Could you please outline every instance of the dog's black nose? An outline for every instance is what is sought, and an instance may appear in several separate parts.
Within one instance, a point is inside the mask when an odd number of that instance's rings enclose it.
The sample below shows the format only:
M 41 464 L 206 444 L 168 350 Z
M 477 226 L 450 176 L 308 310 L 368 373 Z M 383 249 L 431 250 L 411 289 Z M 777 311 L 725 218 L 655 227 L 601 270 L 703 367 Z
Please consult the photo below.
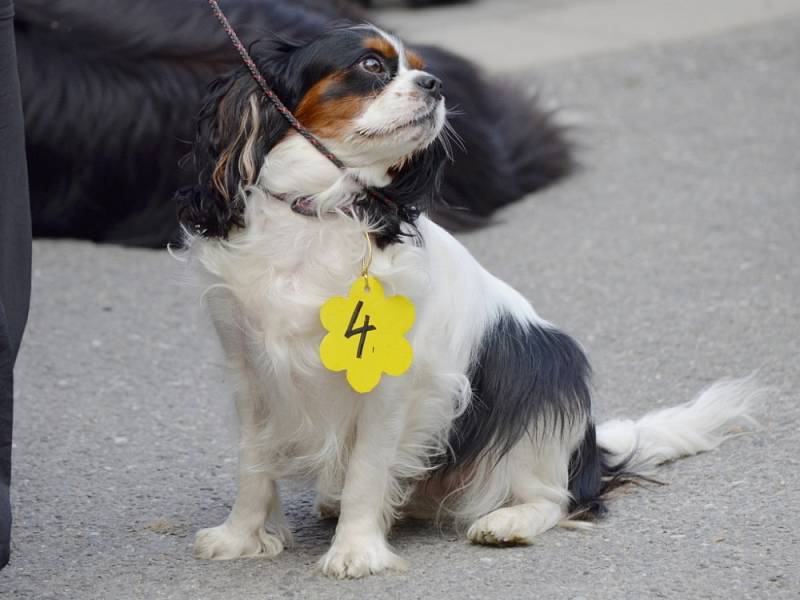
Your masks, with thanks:
M 429 74 L 425 74 L 418 77 L 415 81 L 415 83 L 433 97 L 437 99 L 441 97 L 442 84 L 441 80 L 434 76 Z

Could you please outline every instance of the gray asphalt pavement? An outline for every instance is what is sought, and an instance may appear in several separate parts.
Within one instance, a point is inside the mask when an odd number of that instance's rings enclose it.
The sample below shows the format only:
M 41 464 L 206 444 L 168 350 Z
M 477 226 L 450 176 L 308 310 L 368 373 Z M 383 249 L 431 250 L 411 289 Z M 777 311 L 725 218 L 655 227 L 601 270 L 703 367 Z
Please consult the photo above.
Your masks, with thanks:
M 584 170 L 562 184 L 503 212 L 495 225 L 460 238 L 490 269 L 529 296 L 540 314 L 574 334 L 588 349 L 596 371 L 596 412 L 602 417 L 639 415 L 654 407 L 682 402 L 714 379 L 756 371 L 775 390 L 758 410 L 763 430 L 731 441 L 717 451 L 664 467 L 659 475 L 668 485 L 652 489 L 632 488 L 611 502 L 611 514 L 593 532 L 550 531 L 531 547 L 498 549 L 470 546 L 462 535 L 418 524 L 399 525 L 391 541 L 411 563 L 409 574 L 390 574 L 354 582 L 330 582 L 312 569 L 333 533 L 333 526 L 312 516 L 310 495 L 300 487 L 283 489 L 297 544 L 272 561 L 201 562 L 190 555 L 194 530 L 222 522 L 234 497 L 235 434 L 227 387 L 217 366 L 218 354 L 194 290 L 183 284 L 184 266 L 163 252 L 100 247 L 84 243 L 49 241 L 35 243 L 32 312 L 17 372 L 14 484 L 15 520 L 12 564 L 0 574 L 0 593 L 30 599 L 481 598 L 796 598 L 800 595 L 799 552 L 800 309 L 800 19 L 785 20 L 712 37 L 554 63 L 519 75 L 524 81 L 546 81 L 546 91 L 582 117 L 573 135 L 581 142 Z

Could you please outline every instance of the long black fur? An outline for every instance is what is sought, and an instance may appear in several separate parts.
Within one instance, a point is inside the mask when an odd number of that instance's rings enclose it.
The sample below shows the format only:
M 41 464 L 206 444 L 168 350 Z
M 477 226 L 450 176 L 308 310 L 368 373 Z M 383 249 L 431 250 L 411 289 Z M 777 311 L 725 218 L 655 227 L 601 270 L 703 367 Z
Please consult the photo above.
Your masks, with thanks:
M 443 79 L 448 108 L 452 111 L 449 120 L 464 145 L 454 144 L 452 162 L 445 167 L 442 194 L 443 202 L 431 207 L 430 214 L 437 222 L 451 229 L 463 229 L 484 225 L 498 208 L 517 201 L 525 195 L 543 188 L 567 175 L 574 167 L 571 148 L 566 141 L 564 129 L 555 124 L 552 112 L 541 107 L 537 95 L 524 90 L 512 79 L 489 77 L 469 61 L 441 48 L 426 46 L 418 49 L 426 63 L 426 68 Z
M 258 137 L 254 150 L 255 159 L 262 163 L 267 153 L 289 128 L 288 124 L 271 103 L 266 100 L 247 70 L 242 66 L 229 76 L 217 79 L 210 85 L 208 94 L 197 118 L 197 131 L 191 156 L 193 171 L 197 173 L 195 184 L 182 187 L 175 195 L 179 223 L 190 231 L 209 237 L 227 237 L 231 228 L 244 225 L 242 199 L 239 192 L 239 186 L 248 183 L 241 180 L 237 167 L 243 147 L 242 141 L 234 148 L 236 135 L 240 127 L 239 119 L 244 115 L 248 115 L 250 98 L 255 97 L 259 104 L 261 133 Z M 225 165 L 224 178 L 226 197 L 213 186 L 212 176 L 222 152 L 227 148 L 233 153 Z M 273 62 L 261 57 L 260 61 L 262 69 Z M 272 84 L 276 86 L 280 79 L 274 75 Z M 220 108 L 224 102 L 226 108 Z
M 497 459 L 508 452 L 525 434 L 538 435 L 561 431 L 575 420 L 584 418 L 590 411 L 590 366 L 584 353 L 572 338 L 556 329 L 521 323 L 510 315 L 501 315 L 485 334 L 470 371 L 473 400 L 466 412 L 456 420 L 451 437 L 452 465 L 469 465 L 486 456 Z
M 369 199 L 356 206 L 369 217 L 370 222 L 380 224 L 376 240 L 380 248 L 402 241 L 406 236 L 416 236 L 416 220 L 420 212 L 429 212 L 432 207 L 439 206 L 442 201 L 442 179 L 447 164 L 444 149 L 438 142 L 434 142 L 431 146 L 413 156 L 395 176 L 390 185 L 381 189 L 390 200 L 393 206 L 378 203 Z
M 189 150 L 195 126 L 193 118 L 211 80 L 240 66 L 239 59 L 204 1 L 186 0 L 17 0 L 16 37 L 25 116 L 34 233 L 38 236 L 72 237 L 145 246 L 160 246 L 176 237 L 177 229 L 172 193 L 181 186 L 194 185 L 197 175 L 191 162 L 182 170 L 176 165 Z M 431 70 L 444 79 L 449 106 L 460 106 L 464 114 L 453 118 L 454 128 L 465 141 L 466 151 L 457 150 L 456 162 L 444 166 L 443 181 L 445 196 L 455 207 L 435 210 L 436 216 L 455 225 L 488 217 L 494 210 L 562 177 L 571 169 L 570 150 L 564 136 L 548 114 L 518 92 L 507 93 L 503 85 L 483 76 L 474 65 L 440 49 L 426 47 L 419 51 Z M 317 0 L 229 0 L 221 4 L 246 44 L 274 35 L 302 39 L 319 35 L 336 20 L 363 21 L 365 15 L 345 2 Z
M 571 457 L 569 468 L 569 490 L 572 497 L 569 512 L 590 516 L 601 516 L 605 511 L 603 495 L 622 481 L 626 464 L 610 465 L 607 453 L 598 447 L 594 425 L 591 419 L 591 367 L 582 349 L 570 336 L 556 329 L 532 324 L 523 324 L 509 315 L 501 315 L 485 334 L 470 371 L 473 400 L 469 407 L 455 422 L 449 440 L 450 450 L 436 473 L 441 477 L 457 469 L 466 471 L 479 460 L 499 461 L 525 435 L 545 437 L 562 434 L 565 428 L 576 421 L 589 417 L 583 439 Z

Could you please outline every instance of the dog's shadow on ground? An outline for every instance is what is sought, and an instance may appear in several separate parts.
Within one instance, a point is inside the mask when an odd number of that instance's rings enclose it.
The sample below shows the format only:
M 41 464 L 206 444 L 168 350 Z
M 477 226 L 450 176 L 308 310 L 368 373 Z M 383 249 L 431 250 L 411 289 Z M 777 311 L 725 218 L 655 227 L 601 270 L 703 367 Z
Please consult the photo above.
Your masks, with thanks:
M 287 516 L 294 536 L 295 546 L 307 551 L 324 551 L 330 544 L 336 529 L 337 518 L 321 518 L 314 509 L 313 495 L 309 492 L 300 492 L 287 499 L 285 505 Z M 389 538 L 390 543 L 399 548 L 412 545 L 416 547 L 440 543 L 444 541 L 452 542 L 463 538 L 451 523 L 438 524 L 432 521 L 404 518 L 393 525 Z

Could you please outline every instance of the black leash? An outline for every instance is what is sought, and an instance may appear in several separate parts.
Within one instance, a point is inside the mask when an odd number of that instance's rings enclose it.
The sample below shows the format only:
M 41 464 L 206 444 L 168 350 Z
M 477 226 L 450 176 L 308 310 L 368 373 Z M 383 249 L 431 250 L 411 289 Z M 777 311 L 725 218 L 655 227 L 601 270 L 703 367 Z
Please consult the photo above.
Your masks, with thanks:
M 209 5 L 233 44 L 252 76 L 269 100 L 292 127 L 310 143 L 324 156 L 341 171 L 346 170 L 346 165 L 327 148 L 313 133 L 303 126 L 269 86 L 250 55 L 218 4 L 217 0 L 208 0 Z M 396 204 L 380 191 L 371 187 L 365 187 L 364 190 L 369 196 L 382 202 L 388 206 L 396 213 L 398 209 Z M 306 215 L 302 210 L 295 209 L 295 204 L 292 208 Z

